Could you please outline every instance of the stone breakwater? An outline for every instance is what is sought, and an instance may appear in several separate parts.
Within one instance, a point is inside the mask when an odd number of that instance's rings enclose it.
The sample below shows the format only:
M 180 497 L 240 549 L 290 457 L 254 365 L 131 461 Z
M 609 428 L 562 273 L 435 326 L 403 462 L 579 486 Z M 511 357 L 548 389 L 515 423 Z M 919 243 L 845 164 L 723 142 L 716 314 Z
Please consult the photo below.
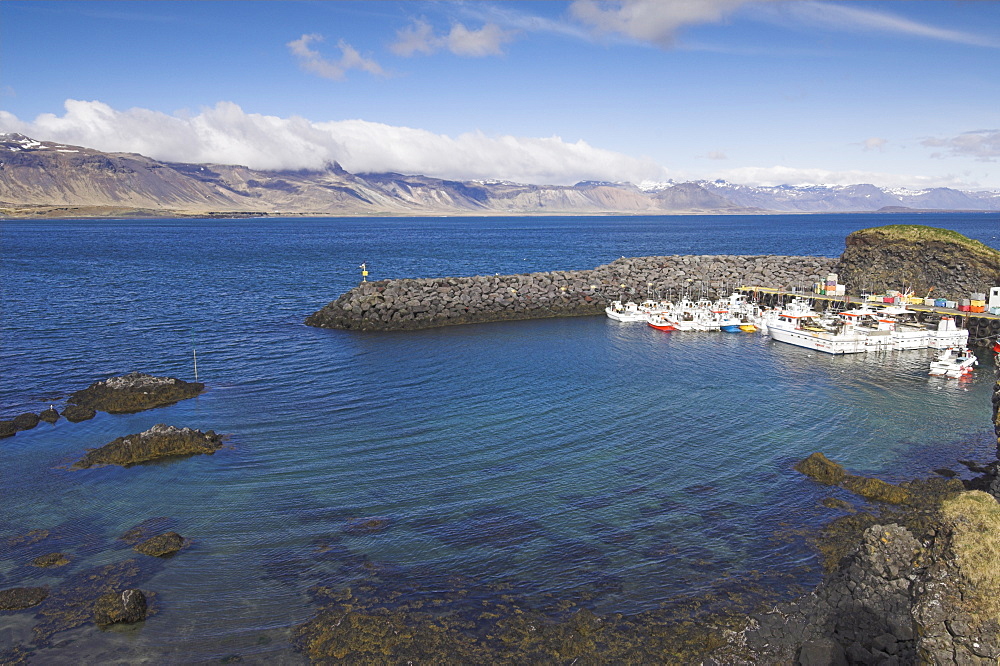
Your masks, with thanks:
M 838 258 L 767 255 L 676 255 L 654 257 L 622 258 L 590 270 L 562 271 L 509 275 L 386 280 L 361 283 L 306 319 L 308 326 L 367 331 L 409 330 L 459 324 L 601 314 L 610 301 L 653 297 L 675 299 L 685 294 L 695 297 L 702 295 L 713 296 L 737 286 L 800 287 L 806 289 L 836 270 Z

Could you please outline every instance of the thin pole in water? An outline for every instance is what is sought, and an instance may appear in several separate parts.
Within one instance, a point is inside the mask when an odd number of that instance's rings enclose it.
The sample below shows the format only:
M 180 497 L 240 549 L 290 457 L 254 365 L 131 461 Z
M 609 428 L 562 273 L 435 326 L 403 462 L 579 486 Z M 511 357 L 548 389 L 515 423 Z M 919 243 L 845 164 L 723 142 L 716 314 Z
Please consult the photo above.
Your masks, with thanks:
M 194 376 L 196 383 L 198 380 L 197 357 L 196 349 L 193 350 L 194 368 Z

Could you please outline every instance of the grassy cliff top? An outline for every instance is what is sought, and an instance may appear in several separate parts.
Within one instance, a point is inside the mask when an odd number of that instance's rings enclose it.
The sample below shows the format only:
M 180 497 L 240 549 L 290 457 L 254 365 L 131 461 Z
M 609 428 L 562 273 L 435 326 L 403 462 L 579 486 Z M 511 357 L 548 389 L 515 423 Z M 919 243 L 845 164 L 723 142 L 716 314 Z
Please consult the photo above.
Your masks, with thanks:
M 955 231 L 922 225 L 887 225 L 854 231 L 850 236 L 859 237 L 878 237 L 888 242 L 899 241 L 918 243 L 925 242 L 941 242 L 955 244 L 977 254 L 1000 261 L 1000 251 L 993 249 L 979 241 L 971 239 Z

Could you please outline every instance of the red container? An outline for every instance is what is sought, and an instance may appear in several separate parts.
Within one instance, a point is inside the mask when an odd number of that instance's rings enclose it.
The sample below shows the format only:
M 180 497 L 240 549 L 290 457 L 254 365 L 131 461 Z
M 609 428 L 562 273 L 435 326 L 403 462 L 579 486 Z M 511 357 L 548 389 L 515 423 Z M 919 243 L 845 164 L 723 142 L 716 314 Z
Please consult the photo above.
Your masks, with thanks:
M 958 310 L 962 312 L 971 312 L 971 305 L 958 305 Z

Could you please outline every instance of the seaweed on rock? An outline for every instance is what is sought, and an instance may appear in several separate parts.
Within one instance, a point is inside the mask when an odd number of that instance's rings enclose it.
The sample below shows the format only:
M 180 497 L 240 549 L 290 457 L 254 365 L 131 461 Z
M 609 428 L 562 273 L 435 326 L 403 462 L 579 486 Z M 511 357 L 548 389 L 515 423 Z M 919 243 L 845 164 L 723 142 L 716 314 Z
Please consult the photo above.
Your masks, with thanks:
M 212 454 L 222 446 L 223 437 L 210 430 L 206 432 L 189 428 L 179 428 L 162 424 L 157 424 L 145 432 L 121 437 L 98 449 L 89 449 L 83 458 L 72 465 L 70 469 L 79 470 L 101 465 L 116 465 L 127 467 L 141 463 L 172 457 L 189 456 L 197 454 Z

